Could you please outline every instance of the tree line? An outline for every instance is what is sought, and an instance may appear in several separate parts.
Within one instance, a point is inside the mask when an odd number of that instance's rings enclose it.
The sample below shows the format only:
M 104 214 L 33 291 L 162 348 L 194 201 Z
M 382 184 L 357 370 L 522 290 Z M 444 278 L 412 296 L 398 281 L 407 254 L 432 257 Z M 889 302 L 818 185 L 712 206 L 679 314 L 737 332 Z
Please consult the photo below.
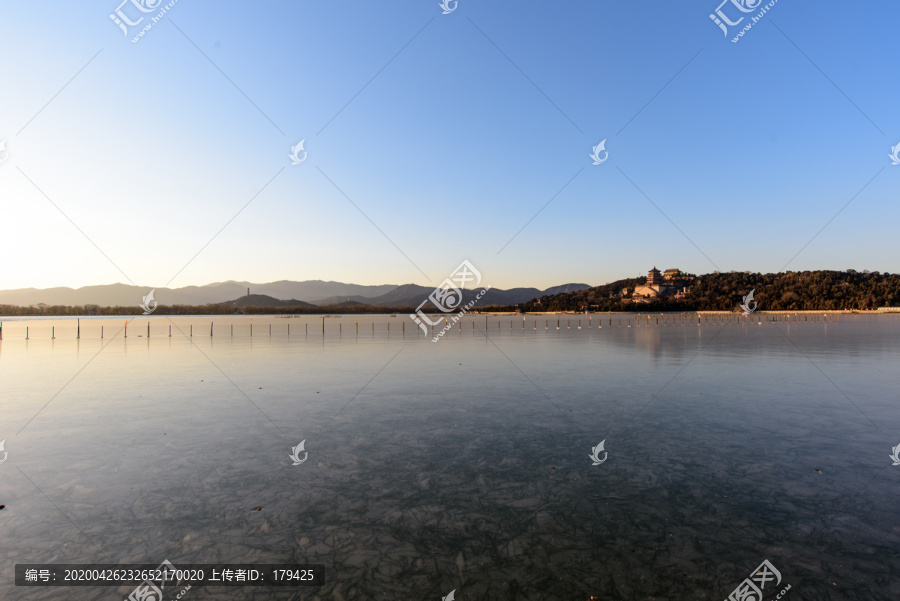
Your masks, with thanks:
M 215 304 L 207 305 L 158 305 L 151 315 L 224 315 L 245 314 L 249 315 L 272 314 L 393 314 L 403 311 L 413 312 L 413 307 L 403 308 L 353 304 L 333 306 L 322 306 L 310 307 L 305 305 L 295 306 L 245 306 L 237 310 L 233 307 L 227 307 Z M 138 316 L 144 314 L 140 306 L 125 306 L 103 307 L 95 305 L 81 305 L 77 306 L 55 305 L 30 306 L 0 305 L 0 315 L 14 316 Z
M 692 288 L 683 298 L 663 297 L 641 303 L 629 302 L 622 295 L 623 288 L 633 289 L 646 283 L 646 277 L 624 279 L 600 286 L 577 291 L 546 296 L 515 306 L 486 305 L 473 307 L 469 313 L 495 311 L 738 311 L 744 297 L 753 291 L 758 310 L 773 311 L 825 310 L 874 310 L 880 307 L 900 307 L 900 275 L 879 272 L 835 271 L 812 271 L 761 274 L 746 272 L 713 273 L 676 280 L 672 284 L 679 289 L 686 287 Z M 246 306 L 237 311 L 235 307 L 218 304 L 196 305 L 159 305 L 152 314 L 167 315 L 298 314 L 387 314 L 415 312 L 415 307 L 390 307 L 351 303 L 326 306 Z M 38 304 L 33 306 L 0 305 L 0 314 L 11 316 L 127 316 L 140 315 L 144 312 L 139 306 L 105 307 L 94 305 L 71 306 Z
M 713 273 L 700 276 L 691 281 L 675 282 L 679 289 L 686 286 L 692 289 L 681 298 L 666 297 L 654 299 L 646 303 L 623 302 L 622 290 L 646 284 L 646 278 L 631 278 L 579 291 L 542 297 L 511 309 L 533 311 L 739 311 L 743 298 L 753 291 L 758 310 L 775 311 L 826 310 L 874 310 L 880 307 L 900 307 L 900 275 L 879 272 L 835 271 L 811 271 L 761 274 L 746 272 Z

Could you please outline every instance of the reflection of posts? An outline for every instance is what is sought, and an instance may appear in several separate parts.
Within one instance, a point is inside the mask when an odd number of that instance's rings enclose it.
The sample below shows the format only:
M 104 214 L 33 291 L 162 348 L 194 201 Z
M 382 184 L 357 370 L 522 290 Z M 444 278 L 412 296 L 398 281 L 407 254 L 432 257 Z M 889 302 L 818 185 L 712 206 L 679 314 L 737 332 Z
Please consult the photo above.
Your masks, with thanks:
M 464 260 L 454 271 L 449 278 L 445 279 L 416 309 L 415 313 L 409 316 L 423 331 L 427 336 L 428 332 L 427 324 L 433 327 L 440 324 L 444 320 L 444 316 L 433 322 L 422 310 L 422 307 L 429 301 L 443 313 L 449 313 L 455 310 L 463 303 L 463 291 L 470 282 L 474 282 L 476 286 L 481 283 L 481 274 L 468 260 Z M 467 307 L 471 307 L 471 302 Z
M 432 321 L 422 310 L 423 305 L 429 300 L 425 299 L 417 308 L 415 314 L 410 314 L 410 318 L 422 329 L 424 334 L 428 335 L 428 330 L 425 324 L 426 322 L 433 327 L 441 323 L 444 319 L 444 317 L 440 317 L 437 321 Z

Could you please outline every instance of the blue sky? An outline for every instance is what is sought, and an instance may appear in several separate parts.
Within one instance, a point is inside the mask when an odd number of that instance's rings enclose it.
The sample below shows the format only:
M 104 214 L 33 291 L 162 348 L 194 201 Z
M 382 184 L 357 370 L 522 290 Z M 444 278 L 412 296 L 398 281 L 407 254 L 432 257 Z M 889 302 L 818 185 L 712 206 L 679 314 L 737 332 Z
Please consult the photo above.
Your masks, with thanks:
M 2 219 L 0 289 L 126 283 L 150 287 L 196 285 L 227 280 L 325 279 L 365 284 L 438 284 L 465 258 L 479 268 L 488 284 L 501 288 L 581 282 L 593 285 L 673 266 L 690 272 L 837 269 L 900 271 L 896 226 L 900 169 L 887 157 L 900 140 L 900 80 L 895 73 L 897 2 L 799 4 L 780 0 L 735 44 L 708 18 L 720 2 L 638 3 L 614 0 L 558 2 L 460 2 L 445 16 L 437 2 L 178 2 L 135 44 L 109 18 L 119 1 L 76 3 L 1 3 L 0 134 L 9 154 L 0 164 L 0 208 Z M 302 165 L 290 165 L 289 152 L 303 138 L 308 155 Z M 605 138 L 608 161 L 592 166 L 591 148 Z M 142 15 L 130 1 L 121 10 L 133 20 Z M 734 20 L 743 15 L 731 2 L 721 9 Z

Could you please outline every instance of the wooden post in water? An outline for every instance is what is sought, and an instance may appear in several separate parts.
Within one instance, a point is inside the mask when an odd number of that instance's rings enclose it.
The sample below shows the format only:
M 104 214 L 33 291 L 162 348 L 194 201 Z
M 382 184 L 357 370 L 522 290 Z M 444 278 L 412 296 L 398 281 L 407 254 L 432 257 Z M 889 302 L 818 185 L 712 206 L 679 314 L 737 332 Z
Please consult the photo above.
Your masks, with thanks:
M 80 319 L 81 318 L 77 319 L 77 328 L 76 339 L 80 339 Z
M 51 339 L 55 339 L 55 326 L 53 326 L 52 329 L 52 335 Z
M 339 322 L 339 335 L 343 334 L 342 333 L 342 323 Z
M 172 336 L 171 331 L 171 325 L 169 325 L 169 337 L 171 337 Z M 232 327 L 233 329 L 233 326 Z
M 325 317 L 323 315 L 322 322 L 322 333 L 324 337 L 325 331 L 325 323 L 324 321 Z
M 126 320 L 124 328 L 124 338 L 127 338 L 127 320 Z
M 211 320 L 210 332 L 210 336 L 213 337 L 213 323 Z
M 308 323 L 306 323 L 305 326 L 305 335 L 308 335 Z
M 269 327 L 269 336 L 271 336 L 272 330 L 272 325 L 270 322 Z
M 233 337 L 233 324 L 231 324 L 230 329 L 230 336 Z M 170 327 L 171 329 L 171 326 Z
M 287 332 L 288 338 L 290 335 L 290 321 L 287 325 Z
M 192 337 L 192 323 L 190 326 L 190 337 Z
M 26 327 L 26 340 L 30 339 L 29 338 L 29 329 L 27 325 Z
M 355 323 L 356 333 L 358 336 L 358 319 Z

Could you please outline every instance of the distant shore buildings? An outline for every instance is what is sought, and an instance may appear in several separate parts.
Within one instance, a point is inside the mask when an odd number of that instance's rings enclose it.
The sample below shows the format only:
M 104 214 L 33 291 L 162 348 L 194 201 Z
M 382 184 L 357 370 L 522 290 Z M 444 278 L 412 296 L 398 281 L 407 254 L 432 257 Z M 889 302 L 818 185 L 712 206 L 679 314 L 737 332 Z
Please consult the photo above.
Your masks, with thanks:
M 693 289 L 691 283 L 695 276 L 688 276 L 676 268 L 667 269 L 662 273 L 654 266 L 648 273 L 646 284 L 630 288 L 621 289 L 622 303 L 647 303 L 656 298 L 669 297 L 682 298 Z

